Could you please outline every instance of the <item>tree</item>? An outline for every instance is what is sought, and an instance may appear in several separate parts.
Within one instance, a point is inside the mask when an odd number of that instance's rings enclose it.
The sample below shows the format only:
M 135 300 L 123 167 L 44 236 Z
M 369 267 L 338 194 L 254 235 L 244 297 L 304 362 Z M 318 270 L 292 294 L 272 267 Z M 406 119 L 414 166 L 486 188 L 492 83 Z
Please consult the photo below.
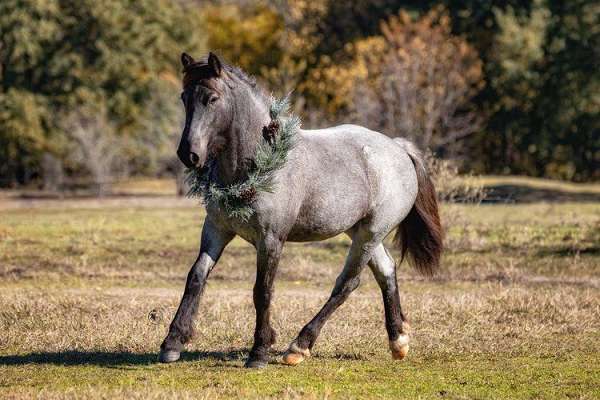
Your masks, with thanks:
M 275 12 L 266 6 L 260 5 L 247 6 L 243 7 L 233 4 L 227 4 L 218 6 L 208 5 L 202 11 L 202 18 L 207 36 L 207 43 L 210 49 L 219 53 L 227 60 L 235 64 L 251 74 L 259 76 L 264 68 L 272 68 L 278 65 L 282 55 L 280 38 L 283 33 L 283 22 Z
M 4 92 L 0 92 L 0 185 L 7 185 L 13 184 L 14 180 L 25 181 L 29 178 L 30 167 L 35 164 L 37 155 L 42 153 L 46 144 L 46 138 L 45 121 L 49 118 L 45 98 L 25 90 L 11 88 Z
M 81 108 L 73 111 L 62 120 L 60 124 L 72 142 L 68 153 L 69 161 L 83 166 L 90 174 L 93 180 L 97 195 L 101 197 L 108 193 L 114 176 L 121 168 L 124 151 L 123 141 L 117 139 L 114 126 L 108 121 L 105 110 L 90 108 Z
M 203 36 L 198 27 L 199 12 L 168 0 L 104 0 L 101 7 L 94 0 L 7 0 L 0 2 L 0 35 L 2 39 L 0 50 L 0 102 L 5 110 L 0 117 L 0 141 L 9 151 L 0 151 L 3 179 L 10 182 L 27 180 L 32 176 L 41 174 L 40 165 L 43 153 L 49 152 L 62 159 L 66 158 L 65 133 L 59 127 L 57 115 L 68 114 L 78 106 L 89 104 L 102 105 L 106 110 L 107 118 L 113 122 L 118 135 L 132 139 L 126 142 L 132 143 L 150 133 L 142 127 L 149 117 L 146 105 L 157 89 L 156 81 L 168 82 L 174 102 L 177 98 L 178 75 L 180 67 L 178 57 L 182 50 L 198 53 L 204 49 Z M 139 159 L 135 145 L 128 151 L 134 161 Z M 22 132 L 28 132 L 24 140 Z
M 436 8 L 420 18 L 414 19 L 402 11 L 381 24 L 382 37 L 356 43 L 356 57 L 353 64 L 357 70 L 358 79 L 352 93 L 353 99 L 351 106 L 359 122 L 385 132 L 389 135 L 411 137 L 424 148 L 429 148 L 438 151 L 479 130 L 482 124 L 469 103 L 483 85 L 482 64 L 475 50 L 462 38 L 451 34 L 450 18 L 442 8 Z
M 598 63 L 600 56 L 600 7 L 599 3 L 580 0 L 571 1 L 548 1 L 549 13 L 554 16 L 550 21 L 544 45 L 544 62 L 539 65 L 543 83 L 541 86 L 534 110 L 535 117 L 531 133 L 532 141 L 535 147 L 534 155 L 536 163 L 533 173 L 562 179 L 581 180 L 600 179 L 600 115 L 600 70 Z
M 599 10 L 598 5 L 580 0 L 566 2 L 537 0 L 527 10 L 510 6 L 493 8 L 498 31 L 494 38 L 486 69 L 489 83 L 485 103 L 489 114 L 487 134 L 475 137 L 472 146 L 474 153 L 488 155 L 480 158 L 482 171 L 520 173 L 575 180 L 595 179 L 600 176 L 596 166 L 600 157 L 600 102 L 597 95 L 600 91 L 600 71 L 597 66 L 599 39 L 597 32 Z

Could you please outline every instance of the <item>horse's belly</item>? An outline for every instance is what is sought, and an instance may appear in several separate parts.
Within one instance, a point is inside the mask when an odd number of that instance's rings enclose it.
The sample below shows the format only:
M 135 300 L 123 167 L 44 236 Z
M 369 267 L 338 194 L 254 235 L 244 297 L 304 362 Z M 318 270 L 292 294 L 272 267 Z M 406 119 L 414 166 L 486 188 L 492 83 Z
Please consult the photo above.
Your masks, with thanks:
M 347 231 L 351 228 L 366 215 L 368 198 L 367 194 L 363 191 L 348 191 L 346 186 L 345 190 L 336 191 L 329 188 L 328 193 L 315 196 L 304 204 L 288 236 L 288 240 L 301 242 L 306 241 L 314 241 L 327 239 L 335 236 Z
M 290 233 L 287 238 L 287 241 L 294 242 L 302 242 L 319 241 L 328 239 L 336 236 L 346 231 L 352 227 L 352 225 L 345 228 L 335 229 L 313 229 L 307 226 L 295 225 Z

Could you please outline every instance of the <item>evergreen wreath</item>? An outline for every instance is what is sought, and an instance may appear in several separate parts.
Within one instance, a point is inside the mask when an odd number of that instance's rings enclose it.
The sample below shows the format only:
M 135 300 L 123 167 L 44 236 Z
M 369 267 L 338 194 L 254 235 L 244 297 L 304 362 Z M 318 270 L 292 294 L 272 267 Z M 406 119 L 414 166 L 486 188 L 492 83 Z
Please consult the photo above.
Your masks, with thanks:
M 283 116 L 289 113 L 289 95 L 282 99 L 271 98 L 270 113 L 271 123 L 263 128 L 261 143 L 257 144 L 256 154 L 249 173 L 247 179 L 224 187 L 210 181 L 211 170 L 216 166 L 214 160 L 210 160 L 206 169 L 191 168 L 186 171 L 186 182 L 190 188 L 188 192 L 188 197 L 202 197 L 205 204 L 211 203 L 216 205 L 227 213 L 230 218 L 238 218 L 245 222 L 255 213 L 251 205 L 259 192 L 267 192 L 272 193 L 274 189 L 274 173 L 283 167 L 287 159 L 288 153 L 295 143 L 295 135 L 300 125 L 300 119 L 293 115 Z

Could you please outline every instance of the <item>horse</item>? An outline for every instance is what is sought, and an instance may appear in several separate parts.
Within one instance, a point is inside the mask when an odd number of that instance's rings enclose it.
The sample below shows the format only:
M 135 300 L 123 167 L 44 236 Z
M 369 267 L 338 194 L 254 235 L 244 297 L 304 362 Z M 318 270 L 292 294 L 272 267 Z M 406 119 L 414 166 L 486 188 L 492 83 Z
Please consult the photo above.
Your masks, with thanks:
M 273 174 L 274 190 L 257 193 L 249 204 L 253 212 L 248 220 L 232 216 L 215 202 L 206 202 L 206 217 L 203 225 L 199 253 L 188 274 L 182 299 L 160 348 L 159 362 L 168 363 L 177 361 L 194 334 L 193 323 L 207 279 L 228 243 L 237 235 L 254 246 L 257 253 L 257 271 L 253 292 L 256 320 L 253 345 L 244 366 L 250 368 L 263 368 L 270 362 L 269 352 L 276 339 L 276 333 L 270 323 L 270 307 L 278 264 L 285 242 L 321 241 L 344 233 L 351 237 L 351 244 L 342 270 L 327 301 L 316 315 L 302 329 L 284 353 L 283 363 L 294 366 L 309 357 L 320 332 L 327 320 L 359 285 L 361 272 L 368 264 L 382 293 L 389 346 L 393 360 L 402 360 L 409 350 L 409 328 L 406 316 L 401 307 L 396 276 L 396 263 L 384 244 L 384 239 L 395 230 L 392 242 L 401 252 L 401 263 L 405 256 L 422 275 L 431 276 L 438 270 L 443 246 L 443 232 L 439 215 L 435 188 L 421 153 L 409 140 L 393 138 L 360 126 L 347 124 L 323 129 L 309 130 L 297 129 L 294 146 L 289 151 L 285 164 Z M 257 82 L 240 69 L 224 62 L 212 52 L 198 61 L 186 53 L 181 54 L 183 90 L 181 96 L 185 112 L 185 123 L 177 151 L 178 157 L 187 168 L 202 169 L 211 164 L 210 180 L 223 187 L 247 180 L 263 131 L 270 125 L 269 97 Z

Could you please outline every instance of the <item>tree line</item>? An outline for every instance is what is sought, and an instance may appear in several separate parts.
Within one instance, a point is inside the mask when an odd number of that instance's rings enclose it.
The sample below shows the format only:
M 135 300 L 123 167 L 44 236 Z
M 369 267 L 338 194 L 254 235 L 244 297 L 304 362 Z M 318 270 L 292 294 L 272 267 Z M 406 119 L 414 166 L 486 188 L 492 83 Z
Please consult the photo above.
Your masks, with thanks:
M 458 160 L 462 169 L 479 173 L 522 174 L 580 181 L 597 179 L 600 154 L 599 7 L 596 2 L 540 0 L 530 2 L 489 0 L 401 1 L 394 0 L 314 1 L 299 0 L 229 1 L 121 0 L 5 0 L 0 3 L 0 186 L 11 186 L 38 182 L 51 189 L 79 178 L 91 178 L 102 193 L 105 184 L 126 175 L 160 175 L 181 173 L 173 152 L 181 129 L 181 107 L 178 101 L 180 67 L 177 61 L 182 50 L 198 56 L 210 49 L 250 73 L 279 96 L 293 91 L 294 111 L 302 117 L 304 127 L 319 127 L 338 122 L 356 122 L 393 136 L 408 136 L 441 157 Z

